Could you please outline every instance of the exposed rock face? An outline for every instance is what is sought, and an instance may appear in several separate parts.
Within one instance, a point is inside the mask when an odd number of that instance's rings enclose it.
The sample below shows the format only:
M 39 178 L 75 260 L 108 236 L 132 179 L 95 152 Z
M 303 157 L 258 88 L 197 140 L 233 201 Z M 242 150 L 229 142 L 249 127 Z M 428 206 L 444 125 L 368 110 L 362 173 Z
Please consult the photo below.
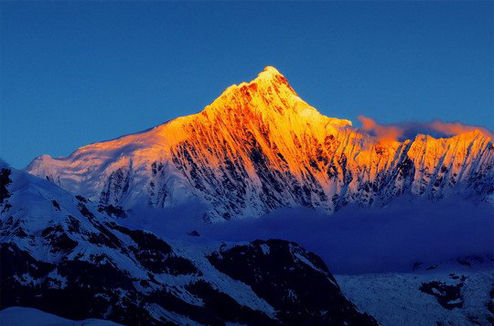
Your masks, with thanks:
M 264 298 L 278 310 L 277 316 L 284 323 L 296 325 L 347 325 L 352 324 L 357 325 L 370 323 L 368 316 L 353 311 L 353 305 L 348 301 L 342 300 L 340 290 L 335 280 L 319 257 L 305 250 L 294 243 L 278 240 L 258 241 L 245 245 L 237 246 L 215 252 L 209 256 L 209 261 L 222 272 L 249 285 L 255 293 Z M 313 273 L 314 269 L 320 273 Z
M 197 199 L 209 205 L 206 217 L 212 220 L 243 216 L 258 216 L 277 208 L 298 206 L 315 207 L 332 212 L 349 203 L 364 205 L 383 204 L 402 194 L 438 199 L 453 193 L 482 200 L 494 191 L 494 148 L 490 134 L 477 130 L 466 131 L 453 137 L 436 139 L 423 134 L 403 141 L 388 139 L 378 139 L 351 127 L 351 121 L 326 117 L 302 100 L 289 85 L 285 77 L 272 67 L 267 67 L 254 81 L 228 87 L 223 94 L 200 113 L 176 119 L 145 132 L 82 147 L 66 158 L 54 159 L 45 155 L 34 160 L 26 170 L 31 173 L 48 179 L 65 189 L 88 197 L 105 205 L 121 206 L 128 208 L 137 203 L 160 207 L 169 207 Z
M 361 313 L 344 297 L 327 268 L 318 257 L 295 244 L 281 240 L 258 241 L 244 244 L 205 242 L 166 241 L 149 232 L 129 229 L 118 224 L 95 204 L 81 196 L 75 197 L 49 182 L 0 165 L 3 177 L 1 187 L 4 194 L 0 207 L 0 309 L 12 306 L 28 306 L 71 319 L 102 318 L 128 325 L 224 325 L 229 322 L 250 325 L 378 325 L 371 316 Z
M 420 291 L 434 296 L 441 305 L 445 308 L 450 310 L 455 308 L 459 308 L 463 307 L 464 301 L 461 295 L 461 289 L 463 286 L 465 280 L 463 278 L 461 281 L 453 285 L 445 284 L 441 282 L 434 281 L 421 284 Z

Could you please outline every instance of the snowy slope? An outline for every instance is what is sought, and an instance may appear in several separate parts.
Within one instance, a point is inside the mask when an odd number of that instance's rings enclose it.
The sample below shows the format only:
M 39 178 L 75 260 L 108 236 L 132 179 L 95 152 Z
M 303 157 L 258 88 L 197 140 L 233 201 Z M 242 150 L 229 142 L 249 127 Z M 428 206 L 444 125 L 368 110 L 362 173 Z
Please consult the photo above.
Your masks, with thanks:
M 494 190 L 494 149 L 490 133 L 479 129 L 461 130 L 451 137 L 437 138 L 420 134 L 410 139 L 394 139 L 370 136 L 367 132 L 353 128 L 350 121 L 326 117 L 302 100 L 289 85 L 285 77 L 272 67 L 267 67 L 255 80 L 226 88 L 223 94 L 198 114 L 178 118 L 145 132 L 82 147 L 66 158 L 52 158 L 46 155 L 37 158 L 27 167 L 28 172 L 50 180 L 70 192 L 83 195 L 103 204 L 131 208 L 137 205 L 148 205 L 154 207 L 176 207 L 184 204 L 200 202 L 206 207 L 204 217 L 209 220 L 220 220 L 234 217 L 259 216 L 281 207 L 318 207 L 330 213 L 350 203 L 366 206 L 382 205 L 403 194 L 438 199 L 454 194 L 480 201 L 486 200 Z
M 0 162 L 0 309 L 12 306 L 29 306 L 70 319 L 101 318 L 129 325 L 223 325 L 227 323 L 254 325 L 297 325 L 302 324 L 377 325 L 371 316 L 360 314 L 342 294 L 334 279 L 321 259 L 292 242 L 274 240 L 233 243 L 214 242 L 191 236 L 185 240 L 166 241 L 149 232 L 129 229 L 120 225 L 102 209 L 81 196 L 75 197 L 50 182 L 11 168 Z
M 454 263 L 428 265 L 420 266 L 417 270 L 406 273 L 368 274 L 354 275 L 336 275 L 336 279 L 341 286 L 344 293 L 363 311 L 370 313 L 384 326 L 391 326 L 395 325 L 410 326 L 420 325 L 425 326 L 448 325 L 452 326 L 475 325 L 492 325 L 494 321 L 494 261 L 492 257 L 473 256 L 459 259 L 462 264 Z
M 95 319 L 89 319 L 78 321 L 70 320 L 53 315 L 33 308 L 23 307 L 10 307 L 0 311 L 0 326 L 24 326 L 28 325 L 45 326 L 116 326 L 121 325 L 116 323 L 108 321 Z

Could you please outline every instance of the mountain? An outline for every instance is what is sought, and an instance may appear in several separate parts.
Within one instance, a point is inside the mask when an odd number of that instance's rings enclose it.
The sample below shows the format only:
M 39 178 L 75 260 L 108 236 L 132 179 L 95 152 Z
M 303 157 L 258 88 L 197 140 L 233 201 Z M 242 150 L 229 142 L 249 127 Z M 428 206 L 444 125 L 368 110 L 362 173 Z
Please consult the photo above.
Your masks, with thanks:
M 491 134 L 473 129 L 450 137 L 440 138 L 420 134 L 411 139 L 400 140 L 375 137 L 364 131 L 352 127 L 351 121 L 326 117 L 302 100 L 291 87 L 284 76 L 272 67 L 267 67 L 253 81 L 228 87 L 221 96 L 197 114 L 178 118 L 144 132 L 82 147 L 66 158 L 54 158 L 44 155 L 34 160 L 26 169 L 29 173 L 46 178 L 70 192 L 80 194 L 104 205 L 120 206 L 127 209 L 137 205 L 149 205 L 153 207 L 173 207 L 191 202 L 201 202 L 206 206 L 205 219 L 213 221 L 234 217 L 259 216 L 281 207 L 315 207 L 330 213 L 350 203 L 364 206 L 385 204 L 400 195 L 407 195 L 437 199 L 456 194 L 482 201 L 494 192 L 494 149 Z
M 239 243 L 209 241 L 192 232 L 188 239 L 166 240 L 146 231 L 130 229 L 119 224 L 105 211 L 115 211 L 95 204 L 81 196 L 74 196 L 47 181 L 11 168 L 0 161 L 0 309 L 16 306 L 28 306 L 69 319 L 99 318 L 129 325 L 286 325 L 378 325 L 369 315 L 358 312 L 354 305 L 344 297 L 334 278 L 320 258 L 295 243 L 282 240 L 261 240 Z

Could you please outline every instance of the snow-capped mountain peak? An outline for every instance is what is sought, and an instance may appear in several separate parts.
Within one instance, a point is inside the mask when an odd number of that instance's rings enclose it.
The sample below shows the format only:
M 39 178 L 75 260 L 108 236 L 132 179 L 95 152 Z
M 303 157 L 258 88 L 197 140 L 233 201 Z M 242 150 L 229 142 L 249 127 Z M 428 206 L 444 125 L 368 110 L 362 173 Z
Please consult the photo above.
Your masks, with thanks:
M 277 208 L 301 206 L 320 208 L 328 212 L 332 212 L 349 203 L 364 205 L 384 204 L 403 194 L 438 199 L 453 193 L 482 200 L 494 191 L 493 180 L 494 153 L 491 136 L 485 132 L 469 129 L 452 137 L 436 138 L 426 135 L 419 135 L 412 139 L 376 136 L 352 127 L 351 121 L 324 116 L 300 98 L 288 83 L 286 78 L 273 67 L 266 67 L 253 81 L 229 87 L 215 100 L 199 113 L 178 118 L 144 132 L 82 147 L 68 157 L 56 159 L 44 155 L 33 161 L 26 171 L 48 179 L 71 192 L 80 193 L 101 203 L 130 207 L 143 204 L 155 207 L 171 207 L 191 202 L 200 202 L 206 206 L 206 217 L 211 220 L 220 220 L 235 217 L 258 216 Z

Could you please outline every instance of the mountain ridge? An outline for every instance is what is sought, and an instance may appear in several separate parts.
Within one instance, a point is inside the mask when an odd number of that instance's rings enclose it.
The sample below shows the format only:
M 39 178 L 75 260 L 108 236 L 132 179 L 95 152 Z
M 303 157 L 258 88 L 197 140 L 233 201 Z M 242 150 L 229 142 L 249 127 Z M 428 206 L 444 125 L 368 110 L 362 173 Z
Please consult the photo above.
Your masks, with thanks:
M 130 229 L 121 225 L 98 205 L 81 196 L 74 196 L 47 181 L 6 166 L 0 160 L 0 310 L 13 306 L 29 306 L 71 319 L 101 318 L 128 325 L 228 325 L 236 323 L 244 325 L 298 325 L 302 324 L 363 325 L 378 325 L 374 318 L 358 311 L 353 304 L 344 297 L 334 277 L 321 259 L 293 242 L 282 240 L 260 240 L 249 242 L 221 242 L 202 238 L 198 235 L 177 239 L 160 238 L 153 233 L 139 229 Z
M 325 117 L 299 97 L 282 74 L 272 67 L 267 67 L 253 81 L 230 86 L 215 100 L 199 113 L 177 118 L 144 132 L 81 147 L 68 157 L 56 159 L 44 155 L 36 159 L 25 169 L 30 173 L 43 177 L 74 193 L 80 193 L 104 204 L 118 205 L 128 209 L 137 204 L 144 204 L 156 207 L 170 207 L 197 200 L 210 207 L 205 214 L 206 220 L 220 220 L 235 217 L 258 216 L 280 207 L 304 206 L 318 208 L 331 213 L 350 203 L 362 205 L 385 204 L 397 196 L 408 194 L 438 199 L 452 192 L 481 200 L 494 191 L 494 149 L 490 135 L 480 130 L 471 130 L 446 138 L 437 138 L 418 134 L 413 140 L 381 139 L 353 127 L 350 120 Z

